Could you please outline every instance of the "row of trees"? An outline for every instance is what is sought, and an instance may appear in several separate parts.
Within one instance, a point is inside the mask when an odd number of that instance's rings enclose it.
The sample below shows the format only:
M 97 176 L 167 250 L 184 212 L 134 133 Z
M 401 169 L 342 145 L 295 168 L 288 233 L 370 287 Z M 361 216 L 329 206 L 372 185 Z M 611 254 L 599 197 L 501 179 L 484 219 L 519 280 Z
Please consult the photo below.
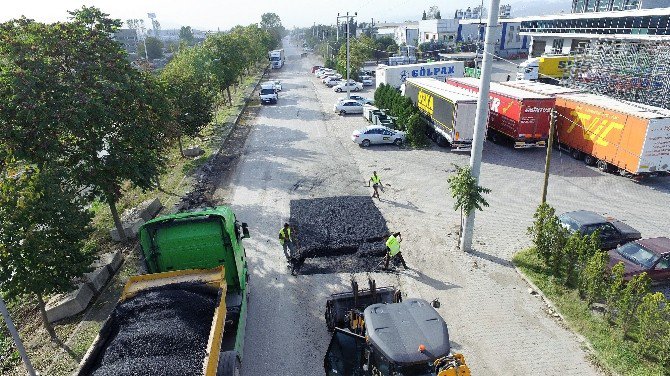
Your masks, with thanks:
M 52 293 L 69 291 L 74 281 L 86 272 L 94 256 L 94 249 L 85 245 L 90 232 L 91 213 L 85 208 L 96 199 L 107 203 L 120 235 L 124 234 L 116 206 L 126 184 L 145 190 L 157 187 L 160 175 L 166 170 L 165 150 L 184 135 L 195 135 L 212 119 L 214 103 L 219 93 L 226 92 L 230 101 L 230 88 L 257 62 L 265 60 L 267 51 L 275 46 L 280 36 L 256 25 L 235 28 L 229 32 L 211 36 L 200 46 L 183 49 L 158 76 L 131 67 L 121 46 L 110 38 L 122 24 L 95 8 L 84 7 L 71 13 L 70 21 L 47 24 L 23 18 L 0 24 L 0 291 L 10 298 L 28 294 L 36 298 L 41 314 L 45 317 L 44 297 Z M 45 328 L 55 337 L 53 330 L 44 319 Z
M 423 147 L 428 145 L 429 141 L 426 135 L 426 125 L 421 117 L 418 109 L 408 97 L 402 95 L 397 89 L 390 85 L 386 84 L 382 84 L 375 90 L 374 97 L 375 105 L 379 108 L 387 110 L 390 115 L 396 118 L 396 127 L 401 130 L 407 132 L 407 142 L 414 147 Z
M 650 280 L 646 274 L 638 275 L 626 282 L 624 278 L 624 265 L 620 263 L 610 269 L 608 253 L 600 250 L 600 240 L 598 232 L 588 235 L 576 233 L 570 234 L 561 226 L 553 208 L 545 203 L 537 208 L 532 226 L 527 231 L 532 238 L 536 252 L 556 281 L 571 289 L 577 289 L 582 297 L 588 304 L 601 303 L 605 305 L 605 314 L 610 323 L 616 327 L 622 338 L 633 340 L 636 348 L 641 354 L 651 360 L 661 362 L 670 372 L 670 304 L 663 294 L 650 292 Z

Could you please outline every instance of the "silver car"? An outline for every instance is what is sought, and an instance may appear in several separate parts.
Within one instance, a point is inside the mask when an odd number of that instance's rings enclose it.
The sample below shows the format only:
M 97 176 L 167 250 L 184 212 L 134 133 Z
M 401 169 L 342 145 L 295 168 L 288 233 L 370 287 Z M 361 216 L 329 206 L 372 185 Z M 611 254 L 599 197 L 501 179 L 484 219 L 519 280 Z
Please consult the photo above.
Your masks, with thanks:
M 352 99 L 342 100 L 334 105 L 334 112 L 341 114 L 339 115 L 354 114 L 361 114 L 363 111 L 363 104 L 357 101 Z
M 406 136 L 405 132 L 395 130 L 382 126 L 372 125 L 362 129 L 353 131 L 352 136 L 352 141 L 363 147 L 367 147 L 373 144 L 393 144 L 400 146 L 405 142 Z

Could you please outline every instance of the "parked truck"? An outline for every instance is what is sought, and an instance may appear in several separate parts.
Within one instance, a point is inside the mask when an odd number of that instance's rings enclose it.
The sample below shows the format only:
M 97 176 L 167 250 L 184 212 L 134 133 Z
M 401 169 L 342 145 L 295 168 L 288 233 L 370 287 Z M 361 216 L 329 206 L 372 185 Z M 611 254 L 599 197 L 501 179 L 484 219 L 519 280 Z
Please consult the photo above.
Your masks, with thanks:
M 490 84 L 489 105 L 490 109 L 487 128 L 487 137 L 494 142 L 498 142 L 504 139 L 512 140 L 514 148 L 545 147 L 549 133 L 551 112 L 555 103 L 555 98 L 492 82 Z M 480 85 L 480 80 L 472 77 L 447 79 L 447 83 L 474 93 L 478 93 Z
M 575 159 L 583 159 L 587 165 L 596 165 L 601 171 L 614 172 L 637 179 L 647 176 L 667 173 L 670 169 L 670 110 L 635 103 L 631 103 L 599 95 L 583 93 L 556 95 L 557 127 L 557 141 L 560 147 L 570 152 Z
M 444 81 L 449 77 L 464 77 L 464 61 L 441 61 L 437 62 L 391 66 L 380 64 L 376 70 L 376 84 L 378 88 L 383 83 L 398 88 L 409 78 L 433 78 L 437 80 Z
M 140 247 L 148 274 L 131 277 L 125 287 L 118 303 L 80 364 L 77 375 L 150 375 L 154 374 L 219 376 L 238 375 L 242 361 L 248 299 L 248 279 L 247 262 L 241 239 L 249 237 L 247 225 L 238 223 L 233 212 L 228 207 L 217 207 L 159 217 L 144 224 L 140 230 Z
M 426 78 L 408 78 L 405 82 L 402 89 L 404 95 L 410 98 L 418 107 L 423 119 L 427 125 L 429 137 L 441 146 L 449 146 L 457 150 L 469 150 L 471 146 L 473 137 L 477 102 L 477 98 L 473 93 L 437 80 Z
M 569 75 L 570 71 L 570 67 L 574 64 L 574 57 L 567 55 L 557 55 L 551 56 L 532 57 L 518 65 L 516 80 L 526 80 L 537 81 L 556 84 L 561 80 Z
M 284 50 L 282 49 L 279 49 L 275 50 L 269 51 L 268 56 L 271 68 L 273 69 L 277 69 L 281 68 L 284 64 L 285 60 Z
M 538 82 L 539 81 L 521 80 L 517 80 L 515 81 L 510 81 L 500 82 L 501 85 L 507 86 L 524 90 L 531 92 L 548 96 L 555 98 L 559 94 L 569 94 L 582 92 L 581 90 L 567 87 Z

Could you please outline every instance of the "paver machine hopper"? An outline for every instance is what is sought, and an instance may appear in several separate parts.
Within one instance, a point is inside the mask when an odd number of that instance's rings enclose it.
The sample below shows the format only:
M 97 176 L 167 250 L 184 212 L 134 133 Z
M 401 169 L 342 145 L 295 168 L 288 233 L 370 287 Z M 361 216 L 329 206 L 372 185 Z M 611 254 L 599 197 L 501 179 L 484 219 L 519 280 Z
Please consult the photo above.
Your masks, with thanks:
M 324 361 L 325 375 L 330 376 L 350 375 L 355 376 L 391 375 L 398 376 L 470 376 L 470 371 L 462 354 L 451 354 L 448 330 L 446 323 L 435 309 L 440 305 L 436 299 L 432 304 L 422 299 L 408 299 L 403 302 L 400 290 L 393 287 L 383 287 L 377 288 L 374 280 L 368 279 L 369 288 L 360 290 L 356 281 L 352 277 L 352 290 L 347 292 L 332 294 L 326 305 L 326 321 L 328 328 L 333 334 Z

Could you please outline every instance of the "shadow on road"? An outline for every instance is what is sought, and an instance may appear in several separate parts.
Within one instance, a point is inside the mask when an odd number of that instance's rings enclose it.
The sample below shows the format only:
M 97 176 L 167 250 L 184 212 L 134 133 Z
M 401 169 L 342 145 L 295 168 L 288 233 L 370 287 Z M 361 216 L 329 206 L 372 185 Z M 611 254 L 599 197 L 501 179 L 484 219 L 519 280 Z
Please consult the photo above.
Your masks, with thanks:
M 472 255 L 485 260 L 498 264 L 505 267 L 512 268 L 513 268 L 513 265 L 511 261 L 492 255 L 491 255 L 474 249 L 469 252 L 467 252 L 467 254 Z

